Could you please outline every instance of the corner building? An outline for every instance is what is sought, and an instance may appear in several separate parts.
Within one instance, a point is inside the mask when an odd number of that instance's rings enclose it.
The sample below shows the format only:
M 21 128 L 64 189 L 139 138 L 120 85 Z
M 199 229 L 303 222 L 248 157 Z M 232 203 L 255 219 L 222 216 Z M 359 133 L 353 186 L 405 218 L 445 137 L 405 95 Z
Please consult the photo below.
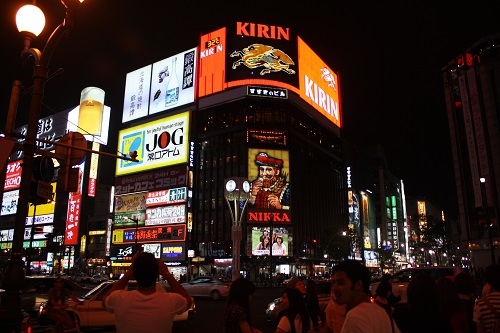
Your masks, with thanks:
M 325 274 L 328 270 L 322 241 L 328 230 L 346 228 L 348 220 L 345 168 L 342 157 L 340 92 L 339 77 L 290 28 L 254 23 L 236 22 L 232 25 L 201 36 L 199 46 L 195 48 L 196 61 L 190 68 L 186 67 L 186 52 L 175 61 L 165 60 L 170 69 L 157 63 L 127 75 L 126 89 L 137 90 L 125 92 L 124 111 L 124 130 L 120 132 L 118 145 L 125 151 L 137 151 L 142 167 L 119 160 L 117 168 L 117 182 L 122 185 L 115 198 L 115 214 L 111 252 L 117 254 L 116 248 L 138 244 L 144 246 L 153 241 L 161 245 L 161 258 L 167 258 L 165 247 L 176 242 L 180 253 L 172 263 L 180 274 L 199 275 L 230 274 L 232 251 L 232 217 L 224 196 L 224 180 L 229 177 L 245 177 L 251 184 L 251 189 L 262 186 L 261 190 L 249 200 L 242 218 L 242 238 L 240 258 L 242 274 L 254 281 L 262 277 L 269 279 L 277 274 L 292 275 Z M 184 215 L 175 220 L 151 215 L 154 209 L 148 207 L 142 219 L 135 208 L 116 216 L 116 200 L 123 191 L 125 177 L 136 177 L 136 185 L 142 174 L 151 173 L 157 156 L 158 173 L 174 170 L 180 175 L 187 189 L 181 211 Z M 184 141 L 173 149 L 174 133 L 160 134 L 152 141 L 147 138 L 153 135 L 154 129 L 164 126 L 163 117 L 177 118 L 185 117 L 190 129 L 184 129 Z M 162 73 L 173 77 L 175 65 L 179 74 L 178 102 L 169 107 L 169 78 L 161 80 Z M 154 224 L 157 230 L 166 227 L 162 237 L 150 240 L 140 237 L 142 229 Z M 136 140 L 131 134 L 133 127 L 138 130 L 152 119 L 155 125 L 143 131 L 144 137 Z M 259 246 L 268 236 L 271 245 L 280 237 L 282 251 Z M 146 188 L 146 206 L 160 206 L 159 201 L 150 200 L 152 192 L 160 188 Z M 149 75 L 152 79 L 147 90 L 139 82 Z M 123 226 L 118 226 L 117 221 L 133 211 L 135 215 L 127 218 Z M 160 203 L 166 210 L 173 202 L 171 198 Z M 161 147 L 161 153 L 152 152 L 153 141 Z M 180 185 L 164 182 L 165 191 Z M 145 100 L 150 100 L 138 109 L 136 102 Z M 274 175 L 267 185 L 265 173 Z M 194 92 L 184 91 L 184 87 L 194 88 Z M 262 185 L 255 181 L 264 177 Z M 177 227 L 186 232 L 174 232 Z M 193 99 L 184 96 L 194 93 Z M 178 162 L 166 160 L 178 158 Z

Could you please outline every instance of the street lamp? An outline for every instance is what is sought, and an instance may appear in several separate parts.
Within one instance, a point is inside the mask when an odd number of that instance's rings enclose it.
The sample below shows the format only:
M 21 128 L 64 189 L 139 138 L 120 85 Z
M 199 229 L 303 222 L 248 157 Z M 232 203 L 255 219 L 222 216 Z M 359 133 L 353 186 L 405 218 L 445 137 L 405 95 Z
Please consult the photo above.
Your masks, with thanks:
M 31 47 L 31 41 L 42 31 L 45 24 L 45 19 L 43 13 L 37 6 L 27 5 L 21 8 L 16 16 L 17 27 L 24 39 L 24 48 L 22 52 L 22 56 L 32 56 L 35 61 L 33 76 L 33 85 L 28 120 L 28 125 L 25 142 L 23 146 L 24 153 L 17 211 L 15 222 L 11 256 L 4 276 L 3 287 L 5 291 L 0 304 L 0 332 L 19 331 L 23 316 L 19 292 L 24 276 L 22 256 L 25 222 L 28 212 L 29 197 L 33 170 L 34 155 L 36 151 L 36 139 L 40 115 L 45 82 L 47 78 L 49 62 L 58 42 L 64 34 L 73 27 L 73 10 L 78 2 L 83 2 L 83 0 L 60 0 L 66 9 L 65 19 L 52 33 L 43 48 L 43 52 Z M 9 109 L 7 124 L 15 123 L 16 112 L 15 108 Z
M 487 228 L 489 243 L 491 259 L 491 263 L 495 265 L 495 254 L 494 245 L 492 237 L 492 227 L 491 222 L 488 211 L 487 199 L 486 188 L 486 179 L 483 177 L 480 178 L 481 189 L 482 203 L 482 207 L 484 216 L 484 222 Z
M 250 193 L 250 184 L 247 178 L 240 177 L 233 177 L 224 179 L 224 195 L 230 211 L 232 222 L 233 257 L 232 260 L 232 281 L 236 280 L 240 275 L 240 249 L 242 237 L 242 221 L 243 213 L 247 205 Z M 232 201 L 233 205 L 230 205 Z

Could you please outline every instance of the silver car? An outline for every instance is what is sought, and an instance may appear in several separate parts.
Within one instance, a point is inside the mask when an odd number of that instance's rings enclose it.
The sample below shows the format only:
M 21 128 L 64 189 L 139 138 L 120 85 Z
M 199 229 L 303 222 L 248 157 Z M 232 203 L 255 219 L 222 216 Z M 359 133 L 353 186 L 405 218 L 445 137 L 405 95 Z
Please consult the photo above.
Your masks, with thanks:
M 222 298 L 226 298 L 229 294 L 230 284 L 231 286 L 231 281 L 221 278 L 209 276 L 201 276 L 189 281 L 191 282 L 181 283 L 190 296 L 195 297 L 202 297 L 209 298 L 213 300 L 218 300 Z

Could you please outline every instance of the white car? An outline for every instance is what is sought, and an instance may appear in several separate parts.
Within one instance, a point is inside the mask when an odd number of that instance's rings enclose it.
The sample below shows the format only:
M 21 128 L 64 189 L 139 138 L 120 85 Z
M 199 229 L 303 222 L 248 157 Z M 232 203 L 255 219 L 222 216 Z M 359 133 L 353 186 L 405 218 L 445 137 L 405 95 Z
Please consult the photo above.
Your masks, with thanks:
M 67 311 L 74 315 L 79 324 L 80 328 L 110 328 L 115 326 L 115 315 L 105 310 L 102 301 L 105 295 L 109 293 L 113 285 L 117 281 L 106 281 L 93 289 L 80 299 L 84 303 L 76 305 L 71 300 L 67 301 L 69 305 Z M 193 300 L 191 308 L 181 314 L 174 317 L 174 324 L 183 323 L 193 318 L 196 313 L 196 308 L 194 300 Z M 50 321 L 46 315 L 46 307 L 45 303 L 41 303 L 39 311 L 38 320 L 41 325 L 47 325 Z M 137 284 L 135 280 L 130 280 L 125 290 L 133 290 L 137 289 Z M 163 286 L 157 283 L 157 289 L 164 292 L 167 292 Z
M 214 300 L 218 300 L 228 297 L 231 281 L 220 278 L 209 276 L 200 276 L 188 282 L 181 284 L 191 297 L 205 297 Z

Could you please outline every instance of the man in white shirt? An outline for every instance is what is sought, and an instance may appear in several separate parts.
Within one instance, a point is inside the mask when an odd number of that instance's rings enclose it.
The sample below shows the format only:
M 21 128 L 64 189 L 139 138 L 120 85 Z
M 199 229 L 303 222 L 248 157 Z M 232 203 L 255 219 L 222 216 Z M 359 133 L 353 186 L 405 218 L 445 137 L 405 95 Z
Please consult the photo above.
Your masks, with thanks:
M 335 300 L 340 305 L 345 304 L 347 308 L 347 313 L 343 324 L 341 333 L 400 333 L 400 331 L 390 315 L 385 309 L 378 305 L 371 302 L 369 288 L 371 280 L 369 271 L 364 265 L 357 261 L 353 260 L 347 260 L 340 263 L 335 267 L 335 271 L 332 282 L 333 283 L 332 290 L 334 294 Z

